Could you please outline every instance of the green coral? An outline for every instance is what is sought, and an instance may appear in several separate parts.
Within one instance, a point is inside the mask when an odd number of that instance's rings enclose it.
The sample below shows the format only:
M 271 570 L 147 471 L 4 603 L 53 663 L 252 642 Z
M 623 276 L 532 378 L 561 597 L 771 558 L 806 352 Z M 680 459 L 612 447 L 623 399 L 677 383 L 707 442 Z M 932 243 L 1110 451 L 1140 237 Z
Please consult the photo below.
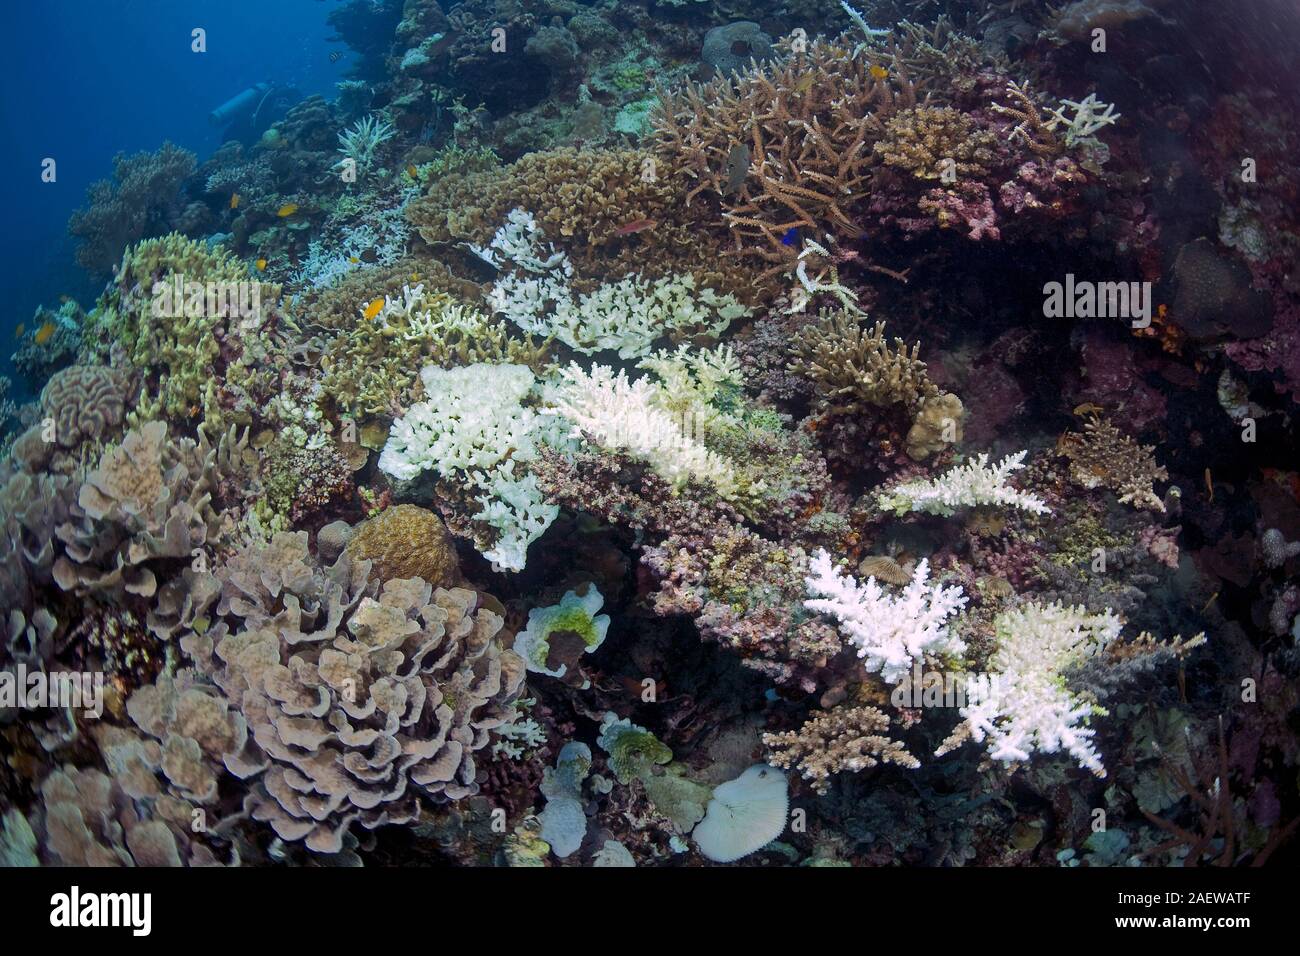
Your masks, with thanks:
M 604 717 L 597 743 L 607 753 L 609 765 L 619 782 L 625 785 L 636 779 L 649 777 L 652 766 L 666 764 L 672 759 L 672 751 L 645 728 L 632 723 L 628 718 L 619 718 L 610 711 Z

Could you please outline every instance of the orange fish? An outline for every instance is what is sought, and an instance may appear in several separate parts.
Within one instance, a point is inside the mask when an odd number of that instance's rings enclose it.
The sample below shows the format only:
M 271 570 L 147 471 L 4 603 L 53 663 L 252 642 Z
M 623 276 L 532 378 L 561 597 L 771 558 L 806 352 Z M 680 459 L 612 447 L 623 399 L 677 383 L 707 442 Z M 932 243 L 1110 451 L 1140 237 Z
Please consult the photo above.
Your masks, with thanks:
M 260 258 L 255 261 L 255 266 L 259 272 L 264 271 L 267 267 L 268 263 L 265 258 Z
M 286 203 L 279 208 L 276 215 L 281 218 L 285 218 L 293 215 L 299 210 L 299 205 L 295 203 Z
M 39 345 L 45 344 L 53 335 L 57 327 L 53 322 L 46 322 L 36 332 L 33 337 L 34 342 Z
M 870 75 L 877 80 L 883 81 L 888 78 L 889 74 L 888 70 L 882 66 L 878 65 L 872 65 L 869 69 Z
M 379 297 L 370 302 L 363 312 L 364 318 L 369 321 L 374 319 L 384 308 L 386 301 L 384 297 Z
M 638 219 L 620 226 L 614 231 L 614 235 L 619 236 L 625 236 L 635 234 L 653 228 L 657 225 L 657 221 L 652 219 Z
M 232 194 L 229 204 L 229 208 L 232 210 L 237 209 L 241 200 L 241 196 L 237 192 Z
M 14 334 L 15 339 L 21 338 L 26 331 L 26 327 L 25 323 L 19 323 L 15 329 Z

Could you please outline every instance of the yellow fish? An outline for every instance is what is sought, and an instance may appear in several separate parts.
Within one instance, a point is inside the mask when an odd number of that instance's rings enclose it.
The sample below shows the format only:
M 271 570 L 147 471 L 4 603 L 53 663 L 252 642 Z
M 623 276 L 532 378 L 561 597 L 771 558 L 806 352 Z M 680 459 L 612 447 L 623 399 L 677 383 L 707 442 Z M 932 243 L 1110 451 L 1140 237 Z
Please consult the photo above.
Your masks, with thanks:
M 363 315 L 366 320 L 373 320 L 384 308 L 386 301 L 384 297 L 379 297 L 370 302 L 363 312 Z
M 238 208 L 242 197 L 237 192 L 232 194 L 229 205 L 229 208 L 233 210 Z
M 889 75 L 889 71 L 885 68 L 877 64 L 870 67 L 869 70 L 870 75 L 877 80 L 885 80 Z
M 26 327 L 25 323 L 19 323 L 15 329 L 14 334 L 15 339 L 21 338 L 26 331 Z
M 46 322 L 36 332 L 33 337 L 34 342 L 39 345 L 45 344 L 52 336 L 56 330 L 56 325 L 52 322 Z
M 794 92 L 801 93 L 807 92 L 812 87 L 815 77 L 812 72 L 808 72 L 797 82 L 794 88 Z
M 295 203 L 286 203 L 279 208 L 276 215 L 281 218 L 285 218 L 293 215 L 299 210 L 299 205 Z
M 413 164 L 409 164 L 406 169 L 410 177 L 415 180 L 419 181 L 419 175 L 417 167 Z
M 265 258 L 260 258 L 255 261 L 256 268 L 259 272 L 264 271 L 267 267 L 268 263 Z
M 349 257 L 349 262 L 355 264 L 360 263 L 360 258 L 354 256 Z

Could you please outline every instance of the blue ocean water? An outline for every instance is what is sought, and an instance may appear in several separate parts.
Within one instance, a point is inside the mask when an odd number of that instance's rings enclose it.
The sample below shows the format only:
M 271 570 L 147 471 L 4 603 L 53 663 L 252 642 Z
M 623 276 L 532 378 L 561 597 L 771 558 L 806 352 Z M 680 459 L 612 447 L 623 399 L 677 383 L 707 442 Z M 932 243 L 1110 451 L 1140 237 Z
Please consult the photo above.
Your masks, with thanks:
M 60 295 L 70 295 L 89 306 L 99 288 L 73 260 L 74 240 L 67 233 L 68 217 L 84 203 L 88 185 L 112 174 L 112 158 L 119 152 L 154 151 L 167 139 L 197 154 L 201 163 L 222 141 L 222 130 L 209 123 L 208 112 L 243 89 L 260 82 L 293 86 L 303 95 L 333 95 L 335 82 L 347 72 L 349 55 L 330 63 L 330 52 L 346 48 L 327 42 L 332 32 L 325 19 L 333 3 L 316 0 L 56 0 L 6 5 L 4 30 L 0 32 L 0 62 L 6 79 L 0 89 L 0 180 L 5 183 L 5 218 L 9 225 L 0 235 L 0 341 L 10 342 L 17 324 L 27 322 L 38 304 L 56 304 Z M 42 162 L 48 157 L 57 160 L 57 181 L 42 182 Z M 192 30 L 206 30 L 206 52 L 193 52 Z M 8 348 L 3 348 L 0 375 L 9 371 Z

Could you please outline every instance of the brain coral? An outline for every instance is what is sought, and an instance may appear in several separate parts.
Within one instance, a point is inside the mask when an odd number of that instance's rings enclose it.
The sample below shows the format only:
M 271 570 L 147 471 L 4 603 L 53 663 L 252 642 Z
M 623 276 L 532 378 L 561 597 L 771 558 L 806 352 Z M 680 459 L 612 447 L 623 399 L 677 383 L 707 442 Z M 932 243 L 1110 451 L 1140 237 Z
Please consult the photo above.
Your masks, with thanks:
M 254 819 L 270 823 L 282 840 L 302 840 L 313 852 L 338 853 L 353 822 L 367 828 L 414 820 L 418 814 L 417 789 L 437 799 L 458 799 L 477 793 L 475 753 L 489 743 L 490 732 L 509 720 L 524 680 L 524 661 L 503 645 L 501 607 L 468 589 L 436 589 L 421 578 L 390 580 L 378 592 L 367 562 L 353 562 L 345 553 L 331 568 L 321 568 L 309 554 L 306 533 L 285 534 L 242 550 L 215 572 L 222 592 L 213 609 L 214 622 L 189 633 L 180 643 L 248 725 L 251 740 L 238 754 L 226 755 L 225 766 L 238 776 L 257 780 L 244 805 Z
M 345 550 L 355 560 L 371 561 L 373 573 L 380 579 L 420 577 L 436 587 L 450 586 L 459 580 L 459 563 L 451 538 L 440 518 L 430 511 L 412 504 L 400 504 L 388 508 L 357 526 Z
M 54 440 L 61 448 L 72 449 L 86 441 L 107 438 L 123 419 L 125 393 L 129 377 L 125 373 L 109 367 L 89 365 L 75 365 L 53 374 L 41 394 L 41 409 L 43 416 L 55 421 Z

